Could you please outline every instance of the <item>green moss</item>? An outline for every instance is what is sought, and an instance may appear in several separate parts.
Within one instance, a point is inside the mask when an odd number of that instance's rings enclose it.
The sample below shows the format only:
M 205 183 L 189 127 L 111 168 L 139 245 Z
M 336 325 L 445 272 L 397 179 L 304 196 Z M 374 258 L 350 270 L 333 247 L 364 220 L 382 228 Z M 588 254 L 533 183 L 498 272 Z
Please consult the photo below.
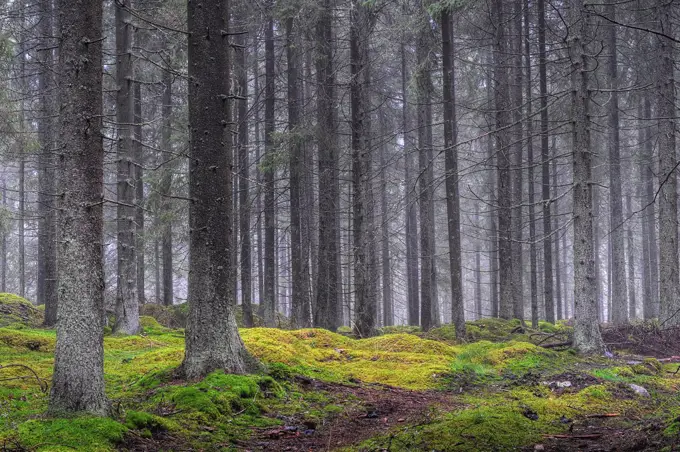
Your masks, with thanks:
M 17 439 L 22 446 L 36 451 L 64 451 L 71 450 L 96 451 L 114 451 L 118 443 L 122 442 L 129 427 L 108 418 L 82 417 L 71 418 L 34 420 L 30 420 L 21 424 L 17 431 Z
M 47 331 L 25 330 L 20 330 L 5 328 L 0 328 L 0 345 L 4 345 L 9 347 L 26 349 L 31 351 L 50 352 L 54 351 L 56 340 L 54 333 Z
M 17 295 L 6 293 L 0 293 L 0 327 L 7 327 L 11 325 L 18 326 L 38 327 L 43 323 L 44 315 L 44 311 L 38 309 L 31 303 L 27 300 Z

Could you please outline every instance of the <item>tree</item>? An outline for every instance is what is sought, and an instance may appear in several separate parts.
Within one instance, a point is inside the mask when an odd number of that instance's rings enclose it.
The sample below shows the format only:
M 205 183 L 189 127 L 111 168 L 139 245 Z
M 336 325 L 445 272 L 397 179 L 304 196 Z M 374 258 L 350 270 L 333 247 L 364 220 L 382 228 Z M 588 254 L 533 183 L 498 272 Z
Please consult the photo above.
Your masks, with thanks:
M 377 307 L 376 276 L 375 235 L 373 217 L 374 202 L 372 185 L 370 102 L 369 90 L 370 82 L 369 52 L 370 36 L 374 21 L 370 6 L 359 0 L 352 0 L 350 16 L 351 116 L 352 180 L 353 195 L 352 200 L 352 219 L 354 268 L 355 306 L 355 333 L 361 337 L 366 337 L 374 334 Z
M 590 101 L 589 76 L 592 66 L 589 62 L 590 55 L 586 48 L 591 19 L 584 0 L 569 0 L 570 12 L 570 35 L 568 41 L 568 48 L 571 65 L 573 160 L 573 198 L 574 256 L 574 302 L 575 306 L 574 347 L 582 353 L 600 353 L 604 347 L 598 322 L 596 292 L 596 284 L 594 264 L 592 200 L 592 152 L 589 131 L 590 127 L 589 108 Z
M 113 331 L 124 334 L 136 334 L 139 330 L 139 315 L 136 291 L 135 226 L 134 196 L 135 197 L 133 141 L 134 99 L 132 68 L 132 25 L 130 19 L 130 0 L 119 0 L 115 5 L 116 29 L 116 50 L 117 54 L 116 75 L 117 92 L 116 99 L 116 114 L 118 138 L 117 145 L 117 268 L 116 320 Z
M 460 213 L 460 204 L 458 182 L 457 129 L 455 103 L 455 84 L 453 36 L 450 10 L 445 7 L 441 13 L 442 55 L 443 82 L 445 167 L 446 171 L 445 182 L 446 186 L 449 259 L 451 283 L 451 304 L 452 319 L 456 332 L 456 337 L 461 338 L 465 337 L 465 322 L 461 264 Z
M 229 25 L 229 1 L 209 0 L 201 3 L 189 2 L 187 6 L 189 38 L 189 117 L 190 131 L 189 216 L 191 232 L 189 245 L 190 263 L 188 302 L 189 308 L 185 338 L 185 354 L 181 369 L 186 378 L 191 379 L 202 377 L 218 368 L 233 373 L 245 373 L 254 368 L 255 363 L 246 350 L 238 331 L 234 311 L 233 289 L 229 284 L 236 281 L 230 277 L 231 255 L 235 250 L 232 223 L 233 208 L 232 197 L 232 154 L 229 106 L 230 70 L 228 37 Z
M 59 264 L 58 268 L 59 294 L 56 349 L 49 405 L 50 412 L 83 412 L 99 415 L 109 414 L 109 404 L 104 391 L 103 357 L 104 279 L 102 262 L 103 230 L 103 162 L 104 152 L 101 133 L 102 119 L 102 3 L 79 0 L 58 0 L 60 41 L 57 73 L 59 78 L 60 117 L 58 138 L 60 195 L 57 199 L 57 207 L 60 212 L 58 223 Z
M 657 36 L 658 44 L 658 66 L 656 70 L 656 84 L 658 127 L 659 169 L 659 233 L 660 251 L 659 255 L 660 281 L 660 320 L 666 325 L 680 325 L 680 281 L 678 251 L 678 237 L 677 176 L 674 169 L 677 163 L 675 136 L 675 119 L 676 115 L 673 44 L 668 36 Z M 658 29 L 666 33 L 671 33 L 671 3 L 660 0 L 655 3 L 656 20 Z
M 342 313 L 340 309 L 340 286 L 339 227 L 338 212 L 340 205 L 338 167 L 338 155 L 336 131 L 335 90 L 335 70 L 333 62 L 333 45 L 332 34 L 333 20 L 331 0 L 324 0 L 318 7 L 315 29 L 317 53 L 316 57 L 317 103 L 318 120 L 316 132 L 318 145 L 319 199 L 318 241 L 319 245 L 317 268 L 317 292 L 313 310 L 313 317 L 315 326 L 335 331 L 340 324 Z

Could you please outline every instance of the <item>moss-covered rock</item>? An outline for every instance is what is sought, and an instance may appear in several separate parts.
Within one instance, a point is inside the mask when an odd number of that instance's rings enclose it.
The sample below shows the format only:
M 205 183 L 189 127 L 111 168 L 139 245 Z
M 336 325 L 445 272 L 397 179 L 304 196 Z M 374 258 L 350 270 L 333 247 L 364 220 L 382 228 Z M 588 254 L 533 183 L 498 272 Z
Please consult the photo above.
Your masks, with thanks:
M 44 317 L 44 311 L 39 309 L 27 300 L 17 295 L 6 293 L 0 293 L 0 328 L 10 326 L 15 326 L 38 327 L 43 323 Z

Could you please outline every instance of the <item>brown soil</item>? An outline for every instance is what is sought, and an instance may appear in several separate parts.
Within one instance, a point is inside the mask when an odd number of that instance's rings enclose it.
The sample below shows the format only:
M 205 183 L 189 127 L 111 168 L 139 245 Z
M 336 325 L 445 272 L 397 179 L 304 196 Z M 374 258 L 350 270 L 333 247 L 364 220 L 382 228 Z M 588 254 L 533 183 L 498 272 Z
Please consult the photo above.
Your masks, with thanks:
M 326 391 L 332 400 L 342 401 L 345 406 L 344 411 L 318 425 L 314 425 L 301 419 L 287 419 L 286 425 L 279 428 L 254 431 L 252 439 L 238 444 L 239 449 L 253 451 L 284 451 L 297 452 L 326 451 L 359 443 L 363 440 L 386 433 L 391 429 L 401 425 L 413 425 L 429 422 L 433 416 L 455 409 L 455 405 L 449 393 L 430 391 L 412 391 L 381 385 L 372 385 L 350 386 L 323 383 L 313 380 L 307 380 L 302 382 L 311 389 Z M 349 399 L 357 402 L 346 404 Z
M 610 326 L 603 327 L 602 332 L 603 338 L 606 344 L 613 350 L 623 351 L 644 356 L 663 358 L 680 355 L 680 327 L 673 327 L 667 328 L 659 327 L 646 323 L 644 324 L 635 324 L 616 327 Z

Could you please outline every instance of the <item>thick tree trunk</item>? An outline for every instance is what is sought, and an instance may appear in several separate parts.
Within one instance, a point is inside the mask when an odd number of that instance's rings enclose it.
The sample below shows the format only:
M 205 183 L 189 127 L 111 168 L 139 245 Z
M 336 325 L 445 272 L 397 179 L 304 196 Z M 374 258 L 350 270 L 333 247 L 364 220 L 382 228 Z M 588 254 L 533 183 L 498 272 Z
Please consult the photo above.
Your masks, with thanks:
M 640 140 L 642 144 L 643 157 L 640 161 L 640 178 L 642 186 L 641 192 L 643 197 L 644 215 L 642 219 L 643 237 L 644 271 L 644 291 L 643 314 L 645 321 L 659 317 L 658 252 L 656 225 L 656 206 L 654 200 L 655 193 L 654 186 L 654 156 L 652 127 L 648 125 L 641 129 Z M 643 112 L 640 117 L 647 123 L 651 118 L 651 100 L 646 96 L 642 103 Z
M 460 219 L 460 200 L 458 182 L 458 151 L 457 146 L 458 132 L 456 120 L 454 52 L 454 47 L 451 17 L 449 9 L 444 9 L 441 14 L 442 52 L 444 119 L 445 168 L 446 172 L 445 180 L 446 190 L 449 258 L 451 285 L 451 307 L 452 323 L 455 328 L 457 338 L 465 338 L 465 309 L 463 297 L 461 254 Z M 481 314 L 481 289 L 477 286 L 478 310 Z M 479 249 L 475 257 L 479 261 Z M 479 271 L 477 276 L 479 280 Z
M 607 31 L 607 45 L 609 54 L 607 64 L 608 75 L 610 84 L 610 90 L 608 102 L 608 118 L 609 134 L 608 138 L 609 152 L 609 193 L 610 215 L 610 234 L 612 250 L 612 264 L 609 270 L 612 276 L 612 309 L 611 316 L 612 322 L 616 325 L 628 323 L 628 311 L 626 291 L 626 278 L 624 238 L 625 230 L 623 223 L 623 200 L 621 184 L 620 136 L 618 88 L 617 26 L 610 22 Z M 606 4 L 606 14 L 611 21 L 616 21 L 616 4 L 611 1 Z
M 543 244 L 543 291 L 546 320 L 551 323 L 555 323 L 555 308 L 553 294 L 553 273 L 552 240 L 551 199 L 549 133 L 548 110 L 547 70 L 546 33 L 545 10 L 545 0 L 537 0 L 539 60 L 540 117 L 541 156 L 542 166 L 542 195 L 543 217 L 543 233 L 544 237 Z
M 188 379 L 200 378 L 219 368 L 231 373 L 245 373 L 254 369 L 255 363 L 246 350 L 238 332 L 234 310 L 231 270 L 231 253 L 235 252 L 232 224 L 232 153 L 229 124 L 231 118 L 228 99 L 230 76 L 228 33 L 228 1 L 210 0 L 202 3 L 188 2 L 189 51 L 188 56 L 189 77 L 194 82 L 189 84 L 189 120 L 191 136 L 190 149 L 189 197 L 193 200 L 189 205 L 190 235 L 190 266 L 188 296 L 189 311 L 185 339 L 185 355 L 181 370 Z
M 660 320 L 667 326 L 680 325 L 680 283 L 678 253 L 678 234 L 677 175 L 674 168 L 677 163 L 675 136 L 675 119 L 676 115 L 673 46 L 669 38 L 660 35 L 658 39 L 658 64 L 656 76 L 658 126 L 659 170 L 659 179 L 660 191 L 658 196 L 659 208 L 659 234 L 660 252 L 659 257 L 660 279 Z M 657 21 L 657 28 L 666 33 L 672 33 L 671 18 L 671 3 L 659 0 L 656 7 Z
M 629 319 L 634 321 L 637 317 L 636 277 L 635 264 L 636 264 L 635 253 L 635 245 L 633 225 L 628 223 L 627 232 L 628 268 L 628 299 Z M 626 197 L 626 217 L 630 223 L 634 215 L 632 205 L 632 196 L 629 192 Z
M 557 176 L 557 158 L 552 159 L 552 172 L 553 196 L 555 200 L 552 204 L 554 208 L 554 215 L 552 216 L 553 224 L 553 230 L 554 236 L 549 239 L 549 243 L 554 245 L 554 271 L 555 281 L 554 292 L 554 319 L 561 319 L 564 301 L 566 298 L 566 290 L 562 291 L 562 278 L 563 280 L 562 266 L 560 260 L 561 255 L 567 250 L 560 250 L 560 237 L 566 236 L 566 231 L 560 229 L 559 219 L 561 215 L 559 210 L 560 206 L 559 197 L 559 188 Z M 566 265 L 563 267 L 566 269 Z
M 589 75 L 592 68 L 588 66 L 589 54 L 586 49 L 585 39 L 589 39 L 588 35 L 590 18 L 583 0 L 570 0 L 570 31 L 568 46 L 571 65 L 573 142 L 573 194 L 574 256 L 574 285 L 575 311 L 574 346 L 580 353 L 600 353 L 604 347 L 598 322 L 594 265 L 592 203 L 592 152 L 589 134 L 590 123 L 589 112 Z
M 56 349 L 49 404 L 51 413 L 82 412 L 105 416 L 110 412 L 104 386 L 103 325 L 104 313 L 103 234 L 103 162 L 104 152 L 101 133 L 102 123 L 102 3 L 79 0 L 57 0 L 60 17 L 59 65 L 56 72 L 59 77 L 60 118 L 58 139 L 60 195 L 57 199 L 57 207 L 60 212 L 58 223 L 58 241 L 60 261 L 58 266 L 59 296 Z
M 350 16 L 350 61 L 351 79 L 350 92 L 352 136 L 351 140 L 353 189 L 352 206 L 352 217 L 354 268 L 355 308 L 354 331 L 360 338 L 374 335 L 377 310 L 375 243 L 371 148 L 369 48 L 371 31 L 373 22 L 370 6 L 359 0 L 353 0 Z
M 317 121 L 319 204 L 318 233 L 317 292 L 313 310 L 314 326 L 335 331 L 341 322 L 342 314 L 340 306 L 341 277 L 340 270 L 339 221 L 338 212 L 340 205 L 338 164 L 339 166 L 336 130 L 335 93 L 335 69 L 333 63 L 333 32 L 332 0 L 324 0 L 319 11 L 316 24 L 316 44 L 317 48 L 316 67 L 316 74 L 318 90 L 317 97 Z
M 116 99 L 116 114 L 118 138 L 117 147 L 117 289 L 114 332 L 122 334 L 136 334 L 139 330 L 139 317 L 136 290 L 136 275 L 134 207 L 134 178 L 133 131 L 134 109 L 133 101 L 132 56 L 131 52 L 132 38 L 132 25 L 130 21 L 130 0 L 123 0 L 115 5 L 116 31 L 116 52 L 117 56 L 116 71 L 117 94 Z
M 256 232 L 257 258 L 257 275 L 258 315 L 262 316 L 263 312 L 264 281 L 263 236 L 263 223 L 262 219 L 263 207 L 262 197 L 263 193 L 262 186 L 263 179 L 260 165 L 261 161 L 261 150 L 260 115 L 261 103 L 259 60 L 258 37 L 254 35 L 253 40 L 253 83 L 255 95 L 255 102 L 253 108 L 254 117 L 255 159 L 257 163 L 255 168 L 257 185 L 256 196 L 256 209 L 257 213 Z
M 522 0 L 513 0 L 512 19 L 512 67 L 513 81 L 511 88 L 513 111 L 513 128 L 512 133 L 513 137 L 512 164 L 514 168 L 512 182 L 512 199 L 513 209 L 511 222 L 512 226 L 512 241 L 511 245 L 512 259 L 512 273 L 513 317 L 524 321 L 524 282 L 523 253 L 523 171 L 523 97 L 522 24 Z

